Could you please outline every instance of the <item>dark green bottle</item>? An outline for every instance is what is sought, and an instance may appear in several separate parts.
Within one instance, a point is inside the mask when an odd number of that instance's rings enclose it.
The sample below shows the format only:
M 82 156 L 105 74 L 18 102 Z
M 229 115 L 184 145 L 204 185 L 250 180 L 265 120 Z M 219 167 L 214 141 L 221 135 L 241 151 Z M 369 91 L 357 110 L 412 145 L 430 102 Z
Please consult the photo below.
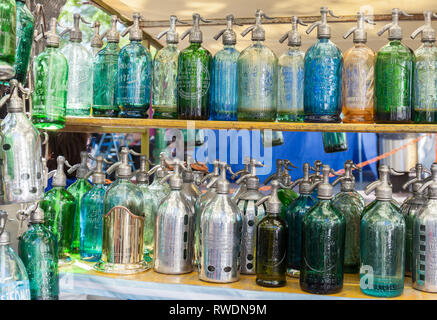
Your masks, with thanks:
M 13 66 L 15 59 L 16 35 L 16 4 L 15 0 L 2 0 L 0 3 L 0 26 L 1 24 L 0 33 L 0 80 L 8 80 L 13 78 L 15 72 Z
M 348 150 L 348 146 L 347 142 L 346 133 L 342 132 L 323 132 L 322 135 L 324 150 L 327 153 L 332 153 L 337 152 L 346 151 Z
M 322 165 L 323 181 L 317 182 L 311 188 L 318 186 L 318 201 L 304 216 L 302 222 L 302 261 L 300 273 L 300 285 L 302 290 L 313 293 L 322 294 L 330 294 L 338 292 L 343 288 L 343 271 L 344 257 L 345 235 L 345 220 L 342 214 L 332 205 L 333 193 L 333 188 L 329 183 L 329 179 L 330 169 L 329 165 Z
M 286 285 L 287 257 L 287 251 L 288 229 L 286 221 L 280 217 L 282 204 L 277 195 L 280 184 L 277 180 L 273 180 L 271 184 L 271 195 L 260 199 L 255 206 L 259 206 L 266 201 L 266 211 L 267 215 L 258 223 L 257 228 L 256 259 L 256 283 L 261 286 L 270 287 L 281 287 Z
M 15 62 L 14 66 L 15 72 L 15 77 L 20 83 L 25 84 L 30 57 L 33 39 L 34 27 L 34 17 L 27 6 L 25 0 L 18 0 L 16 3 L 16 43 Z
M 199 21 L 210 22 L 202 18 L 196 12 L 193 16 L 193 27 L 185 32 L 181 37 L 182 41 L 190 33 L 190 45 L 180 53 L 178 60 L 178 68 L 177 87 L 178 93 L 177 106 L 180 119 L 197 120 L 207 120 L 209 117 L 210 103 L 210 73 L 212 65 L 212 55 L 208 50 L 202 47 L 202 33 L 199 26 Z

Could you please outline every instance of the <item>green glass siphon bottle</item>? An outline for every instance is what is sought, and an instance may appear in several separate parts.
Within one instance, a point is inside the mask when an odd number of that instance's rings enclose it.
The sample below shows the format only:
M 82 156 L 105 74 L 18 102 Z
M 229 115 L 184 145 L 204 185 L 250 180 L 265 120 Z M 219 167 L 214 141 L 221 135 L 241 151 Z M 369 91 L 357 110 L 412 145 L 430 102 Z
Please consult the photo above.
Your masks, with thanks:
M 0 7 L 0 22 L 1 26 L 0 33 L 0 80 L 8 80 L 14 77 L 15 71 L 13 65 L 15 61 L 16 45 L 16 0 L 6 0 L 1 2 Z
M 322 132 L 322 135 L 323 145 L 325 153 L 330 153 L 346 151 L 348 150 L 347 137 L 345 132 Z
M 16 45 L 14 69 L 15 69 L 15 74 L 14 78 L 24 85 L 26 81 L 32 46 L 34 34 L 34 26 L 35 20 L 33 15 L 27 6 L 25 0 L 16 0 Z
M 376 101 L 375 110 L 375 121 L 381 123 L 388 123 L 411 122 L 412 118 L 412 85 L 415 57 L 413 51 L 402 43 L 402 30 L 398 23 L 400 14 L 407 16 L 409 15 L 395 7 L 392 11 L 392 23 L 386 25 L 377 33 L 380 37 L 385 31 L 389 30 L 389 43 L 383 47 L 377 52 L 375 66 L 375 97 Z
M 58 300 L 59 290 L 58 261 L 58 255 L 57 238 L 49 229 L 44 226 L 44 212 L 36 205 L 30 214 L 30 224 L 28 229 L 21 237 L 19 241 L 19 255 L 23 262 L 28 274 L 30 285 L 31 300 Z
M 333 188 L 329 183 L 329 179 L 330 169 L 329 165 L 322 165 L 323 181 L 319 181 L 312 185 L 312 189 L 318 186 L 318 201 L 304 216 L 302 222 L 302 260 L 300 272 L 300 285 L 302 290 L 313 293 L 324 294 L 330 294 L 338 292 L 343 288 L 343 271 L 344 257 L 345 235 L 345 217 L 332 205 L 333 193 Z
M 35 58 L 33 69 L 35 82 L 33 96 L 32 121 L 38 129 L 50 130 L 63 128 L 65 124 L 67 97 L 67 85 L 69 68 L 68 63 L 65 57 L 59 49 L 60 38 L 56 31 L 57 22 L 56 18 L 52 18 L 50 22 L 50 29 L 45 35 L 47 39 L 47 48 Z
M 52 184 L 53 188 L 46 192 L 43 199 L 40 202 L 40 208 L 45 212 L 44 221 L 44 225 L 56 236 L 58 247 L 58 256 L 60 265 L 71 262 L 70 256 L 73 237 L 74 219 L 75 215 L 76 201 L 74 197 L 69 191 L 65 190 L 66 182 L 66 176 L 64 172 L 64 164 L 67 162 L 63 156 L 58 156 L 57 161 L 57 169 L 48 174 L 49 178 L 53 176 Z
M 376 201 L 368 205 L 365 209 L 361 219 L 360 230 L 360 288 L 363 293 L 371 296 L 384 297 L 395 297 L 402 294 L 404 287 L 405 225 L 405 220 L 399 208 L 392 203 L 392 188 L 388 181 L 389 177 L 389 169 L 387 165 L 379 165 L 379 179 L 366 187 L 365 191 L 366 195 L 376 189 Z
M 178 68 L 177 85 L 178 95 L 177 108 L 180 119 L 197 120 L 206 120 L 209 118 L 210 102 L 210 86 L 211 76 L 212 56 L 210 52 L 202 46 L 203 39 L 201 31 L 199 27 L 199 22 L 211 22 L 202 18 L 199 14 L 195 13 L 193 16 L 193 27 L 185 32 L 181 37 L 182 40 L 189 34 L 190 45 L 179 54 L 178 63 Z

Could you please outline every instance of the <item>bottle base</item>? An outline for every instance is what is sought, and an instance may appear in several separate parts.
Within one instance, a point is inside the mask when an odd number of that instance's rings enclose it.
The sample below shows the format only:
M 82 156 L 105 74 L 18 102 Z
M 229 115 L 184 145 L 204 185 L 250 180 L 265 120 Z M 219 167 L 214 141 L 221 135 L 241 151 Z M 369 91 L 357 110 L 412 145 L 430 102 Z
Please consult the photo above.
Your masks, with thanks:
M 265 287 L 282 287 L 286 285 L 286 280 L 276 280 L 258 279 L 257 277 L 256 281 L 257 285 Z
M 375 113 L 375 123 L 412 123 L 413 121 L 412 122 L 411 118 L 400 117 L 398 118 L 394 117 L 391 113 L 377 113 L 379 112 Z
M 66 112 L 66 116 L 71 117 L 89 117 L 91 114 L 91 105 L 84 107 L 81 105 L 68 105 L 67 103 Z
M 304 122 L 321 123 L 339 123 L 341 122 L 341 118 L 337 115 L 305 115 L 304 118 Z
M 192 116 L 180 115 L 179 113 L 178 118 L 180 120 L 208 120 L 209 118 L 209 116 L 204 115 L 196 116 Z
M 122 106 L 118 115 L 119 118 L 141 118 L 143 119 L 148 118 L 148 107 L 144 106 L 136 106 L 132 107 L 126 106 Z
M 116 110 L 113 106 L 107 107 L 99 107 L 93 106 L 91 110 L 91 113 L 93 117 L 117 117 L 119 113 L 118 107 Z
M 32 122 L 34 126 L 38 129 L 45 130 L 56 130 L 61 129 L 65 127 L 65 119 L 64 121 L 58 120 L 60 121 L 54 121 L 45 117 L 32 117 Z
M 373 278 L 373 282 L 368 284 L 367 283 L 361 284 L 361 279 L 367 275 L 365 274 L 360 274 L 360 288 L 363 293 L 370 296 L 381 297 L 395 297 L 399 296 L 403 293 L 404 285 L 404 278 L 397 279 L 391 278 L 391 279 L 375 277 Z M 364 285 L 366 288 L 361 287 Z
M 344 114 L 344 116 L 342 120 L 343 123 L 365 123 L 369 124 L 370 123 L 374 123 L 374 119 L 373 114 Z
M 216 121 L 238 121 L 236 113 L 235 115 L 217 115 L 211 116 L 211 120 Z
M 342 285 L 338 286 L 325 285 L 317 283 L 317 284 L 301 285 L 301 288 L 303 291 L 315 294 L 333 294 L 337 293 L 341 291 L 343 287 Z
M 414 123 L 425 124 L 436 124 L 437 122 L 437 111 L 421 111 L 415 110 L 414 113 Z
M 285 114 L 277 113 L 276 120 L 276 121 L 281 122 L 303 122 L 304 120 L 304 115 L 302 114 L 296 115 L 298 114 L 291 114 L 283 113 Z
M 343 152 L 348 150 L 348 146 L 346 145 L 342 145 L 340 146 L 324 147 L 325 154 L 326 153 L 332 153 L 339 152 Z
M 238 121 L 252 121 L 267 122 L 271 122 L 275 121 L 276 117 L 276 112 L 258 112 L 254 110 L 250 112 L 238 112 Z
M 352 274 L 356 274 L 359 273 L 359 265 L 354 265 L 350 266 L 344 265 L 344 269 L 343 267 L 344 273 Z
M 162 108 L 154 108 L 153 111 L 153 118 L 156 119 L 178 119 L 178 114 L 176 109 L 163 110 Z
M 95 270 L 100 272 L 112 274 L 134 274 L 146 271 L 150 269 L 151 267 L 150 263 L 144 262 L 146 261 L 142 261 L 136 264 L 117 264 L 105 262 L 101 260 L 94 265 Z
M 295 268 L 288 268 L 287 271 L 287 276 L 294 278 L 300 278 L 300 270 L 299 270 Z

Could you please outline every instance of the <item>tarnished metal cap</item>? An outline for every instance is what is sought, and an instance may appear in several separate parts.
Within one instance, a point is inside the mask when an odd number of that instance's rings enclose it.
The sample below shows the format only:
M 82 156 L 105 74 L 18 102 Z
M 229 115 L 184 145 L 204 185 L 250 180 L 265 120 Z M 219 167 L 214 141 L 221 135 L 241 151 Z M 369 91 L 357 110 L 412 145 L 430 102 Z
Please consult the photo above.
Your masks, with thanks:
M 220 165 L 220 177 L 217 179 L 216 184 L 217 193 L 220 194 L 228 194 L 229 192 L 229 183 L 227 179 L 226 178 L 227 164 L 223 162 L 221 162 Z
M 141 155 L 140 158 L 140 168 L 137 170 L 136 175 L 136 182 L 139 184 L 148 184 L 149 182 L 149 177 L 147 169 L 147 163 L 148 161 L 147 156 L 143 155 Z
M 421 193 L 419 190 L 425 182 L 423 178 L 423 176 L 424 172 L 431 173 L 428 169 L 424 168 L 422 164 L 418 163 L 417 163 L 415 167 L 410 170 L 410 172 L 414 172 L 416 176 L 412 179 L 406 182 L 402 187 L 404 190 L 408 190 L 408 186 L 412 185 L 412 192 L 415 194 Z M 427 181 L 431 178 L 427 178 L 427 180 L 425 181 Z
M 331 171 L 331 169 L 329 165 L 323 165 L 322 170 L 322 176 L 323 180 L 317 184 L 318 192 L 318 198 L 328 200 L 333 198 L 333 188 L 331 184 L 329 182 L 329 175 Z
M 360 11 L 361 12 L 357 12 L 357 26 L 354 27 L 349 30 L 348 31 L 343 37 L 345 39 L 351 35 L 353 32 L 353 42 L 356 43 L 366 43 L 367 41 L 367 32 L 365 31 L 364 22 L 366 22 L 370 24 L 375 24 L 374 22 L 364 16 L 364 13 Z
M 240 25 L 242 24 L 235 23 L 234 15 L 230 14 L 226 16 L 227 24 L 227 28 L 222 30 L 217 34 L 214 37 L 215 40 L 217 40 L 222 36 L 223 45 L 235 45 L 237 41 L 236 37 L 236 33 L 234 32 L 232 28 L 233 24 Z
M 182 41 L 189 33 L 189 41 L 192 43 L 202 43 L 203 41 L 203 36 L 199 26 L 200 21 L 207 23 L 212 22 L 212 21 L 202 18 L 198 13 L 194 13 L 192 16 L 193 20 L 193 27 L 184 32 L 182 36 L 181 37 Z
M 142 41 L 143 39 L 143 32 L 140 27 L 140 21 L 141 17 L 140 13 L 136 12 L 133 15 L 133 24 L 129 27 L 124 30 L 121 35 L 123 38 L 129 31 L 129 40 L 132 41 Z
M 106 176 L 103 170 L 103 164 L 104 160 L 103 156 L 97 156 L 96 159 L 96 167 L 93 171 L 92 180 L 93 184 L 105 184 L 106 178 Z
M 389 173 L 390 175 L 389 167 L 386 165 L 380 165 L 378 170 L 379 172 L 379 180 L 377 180 L 368 185 L 365 189 L 365 193 L 368 195 L 369 194 L 374 190 L 375 190 L 376 198 L 377 200 L 381 200 L 390 201 L 392 198 L 392 187 L 389 182 Z
M 391 40 L 401 40 L 402 38 L 402 30 L 400 26 L 399 25 L 399 15 L 401 14 L 405 16 L 411 16 L 404 11 L 397 8 L 393 8 L 392 11 L 392 23 L 388 24 L 387 24 L 378 32 L 378 36 L 381 36 L 384 32 L 388 30 L 389 34 L 388 39 Z
M 63 156 L 58 156 L 57 159 L 57 169 L 49 173 L 49 177 L 53 177 L 52 182 L 52 186 L 55 187 L 65 187 L 66 185 L 66 179 L 67 179 L 66 175 L 64 171 L 64 166 L 67 161 L 66 160 Z
M 81 179 L 85 178 L 89 171 L 89 168 L 87 164 L 88 156 L 88 152 L 84 151 L 80 152 L 81 162 L 80 164 L 76 164 L 70 168 L 67 172 L 69 173 L 67 174 L 72 174 L 75 170 L 76 172 L 76 178 Z
M 352 170 L 355 169 L 360 169 L 353 162 L 352 160 L 347 160 L 344 164 L 344 174 L 335 180 L 332 184 L 334 186 L 339 182 L 341 182 L 341 191 L 346 192 L 350 192 L 354 191 L 355 187 L 355 178 L 353 175 Z
M 178 190 L 182 189 L 183 185 L 183 179 L 181 173 L 181 171 L 187 170 L 187 169 L 183 164 L 183 162 L 178 159 L 175 159 L 174 161 L 173 159 L 174 167 L 173 173 L 171 173 L 165 176 L 160 182 L 162 184 L 169 180 L 169 184 L 171 189 L 174 190 Z
M 160 156 L 160 163 L 152 168 L 148 171 L 148 175 L 149 177 L 153 174 L 154 174 L 156 178 L 161 179 L 165 177 L 168 173 L 168 171 L 166 165 L 165 153 L 161 151 Z
M 70 32 L 70 41 L 73 42 L 81 42 L 82 40 L 82 33 L 79 25 L 81 20 L 84 23 L 89 24 L 89 22 L 85 21 L 83 17 L 81 17 L 81 15 L 77 13 L 75 13 L 73 17 L 74 19 L 74 26 L 72 30 Z
M 119 42 L 120 35 L 118 31 L 117 30 L 117 23 L 119 20 L 117 16 L 116 15 L 112 15 L 111 18 L 111 25 L 109 30 L 107 30 L 102 38 L 105 36 L 108 42 L 117 43 Z
M 94 30 L 93 36 L 92 37 L 90 41 L 90 46 L 94 48 L 99 48 L 103 47 L 104 44 L 99 32 L 100 32 L 100 23 L 97 21 L 95 21 L 92 27 Z
M 50 25 L 49 30 L 46 34 L 46 38 L 47 46 L 52 47 L 59 47 L 60 41 L 60 37 L 57 33 L 56 30 L 56 26 L 59 25 L 59 24 L 56 18 L 52 17 L 50 21 Z
M 129 155 L 130 151 L 128 147 L 122 147 L 120 152 L 119 155 L 120 161 L 112 165 L 107 169 L 107 173 L 110 174 L 116 169 L 116 173 L 117 177 L 122 178 L 130 178 L 132 174 L 132 170 L 130 165 L 129 164 Z
M 20 86 L 17 80 L 15 79 L 11 79 L 9 83 L 10 85 L 10 94 L 5 96 L 0 102 L 0 107 L 9 100 L 9 102 L 7 108 L 7 112 L 10 113 L 20 113 L 24 112 L 24 104 L 23 99 L 19 96 Z
M 333 14 L 332 10 L 329 10 L 327 7 L 323 6 L 320 10 L 321 16 L 321 20 L 313 23 L 306 31 L 307 34 L 311 33 L 314 28 L 317 27 L 317 35 L 318 39 L 320 39 L 324 38 L 329 39 L 331 36 L 331 31 L 330 27 L 327 22 L 327 16 L 328 14 L 332 16 L 332 17 L 339 18 L 339 17 Z
M 269 214 L 281 214 L 282 204 L 277 195 L 279 187 L 280 187 L 280 183 L 276 179 L 271 182 L 271 194 L 268 196 L 264 197 L 257 202 L 255 206 L 259 206 L 263 203 L 266 202 L 266 212 Z
M 424 183 L 418 191 L 420 193 L 425 192 L 426 189 L 428 189 L 428 198 L 433 199 L 437 199 L 437 163 L 435 162 L 434 162 L 431 167 L 431 177 L 427 178 L 427 182 Z
M 240 34 L 244 37 L 251 31 L 252 31 L 252 41 L 264 41 L 265 39 L 265 31 L 263 27 L 262 26 L 262 18 L 271 19 L 273 19 L 269 17 L 260 9 L 258 9 L 255 14 L 255 25 L 249 27 Z
M 308 26 L 296 16 L 292 16 L 292 22 L 291 20 L 292 26 L 292 30 L 285 34 L 278 42 L 283 43 L 288 37 L 288 46 L 301 46 L 301 36 L 299 32 L 298 31 L 298 24 L 305 26 Z
M 418 34 L 422 33 L 422 37 L 421 41 L 424 42 L 435 42 L 436 38 L 435 37 L 435 31 L 432 27 L 431 22 L 433 16 L 437 18 L 437 14 L 434 13 L 434 14 L 430 11 L 425 11 L 424 14 L 425 25 L 422 26 L 417 29 L 411 34 L 411 38 L 414 39 L 416 38 Z
M 170 25 L 169 29 L 164 31 L 159 34 L 158 33 L 157 39 L 161 39 L 165 34 L 166 36 L 166 43 L 169 44 L 177 44 L 179 41 L 179 36 L 177 32 L 176 31 L 176 23 L 178 22 L 182 24 L 186 24 L 178 19 L 176 15 L 171 15 L 170 18 Z
M 297 185 L 299 185 L 299 193 L 302 194 L 311 194 L 312 192 L 312 185 L 309 174 L 310 167 L 309 163 L 304 163 L 303 166 L 303 178 L 298 179 L 293 182 L 290 186 L 290 189 L 292 189 Z
M 43 210 L 38 206 L 37 206 L 35 210 L 31 212 L 29 222 L 33 224 L 40 224 L 44 222 L 44 216 L 45 214 Z

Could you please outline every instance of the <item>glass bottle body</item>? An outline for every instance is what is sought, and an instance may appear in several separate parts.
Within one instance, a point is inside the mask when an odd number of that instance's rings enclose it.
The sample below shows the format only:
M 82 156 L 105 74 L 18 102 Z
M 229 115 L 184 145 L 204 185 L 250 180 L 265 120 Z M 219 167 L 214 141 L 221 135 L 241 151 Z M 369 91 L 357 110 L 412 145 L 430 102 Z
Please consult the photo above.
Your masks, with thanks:
M 0 247 L 0 300 L 30 300 L 31 298 L 29 281 L 25 266 L 21 260 L 11 247 L 7 244 L 2 244 Z
M 105 184 L 95 184 L 93 188 L 82 197 L 80 212 L 80 249 L 79 247 L 80 259 L 88 261 L 99 261 L 102 253 L 102 244 L 103 222 L 104 209 L 103 202 L 106 189 Z
M 280 188 L 277 193 L 278 197 L 282 204 L 282 209 L 283 211 L 289 206 L 291 202 L 298 198 L 299 196 L 296 192 L 290 189 L 286 189 Z
M 62 187 L 53 187 L 52 189 L 45 193 L 43 200 L 40 201 L 40 208 L 45 212 L 44 221 L 44 225 L 56 236 L 58 247 L 58 259 L 70 260 L 69 255 L 71 252 L 75 211 L 76 203 L 74 196 Z
M 360 270 L 360 288 L 363 293 L 373 296 L 386 297 L 394 297 L 402 294 L 404 286 L 404 264 L 405 242 L 405 222 L 399 208 L 392 204 L 391 201 L 385 201 L 377 200 L 371 207 L 367 206 L 362 216 L 360 227 L 360 261 L 361 265 Z
M 417 123 L 437 123 L 437 48 L 434 43 L 424 42 L 415 52 L 416 60 L 414 70 L 413 106 L 414 122 Z
M 152 71 L 152 58 L 150 52 L 142 45 L 140 41 L 132 41 L 120 50 L 118 59 L 117 86 L 117 104 L 121 111 L 119 116 L 125 118 L 147 118 L 147 112 L 150 106 Z
M 211 116 L 212 120 L 237 121 L 237 102 L 238 98 L 237 94 L 238 88 L 237 82 L 238 78 L 238 67 L 237 63 L 240 52 L 236 50 L 234 45 L 225 45 L 223 49 L 218 52 L 213 59 L 212 64 L 211 99 Z
M 118 59 L 120 50 L 118 42 L 109 42 L 104 49 L 100 50 L 94 60 L 93 65 L 93 99 L 92 116 L 113 117 L 117 117 L 120 110 L 116 104 L 116 95 Z
M 335 196 L 332 203 L 344 217 L 346 226 L 345 234 L 344 271 L 346 273 L 358 273 L 360 265 L 360 226 L 361 214 L 364 209 L 364 205 L 361 201 L 361 199 L 355 196 L 354 193 L 342 191 Z
M 179 54 L 178 63 L 178 70 L 177 83 L 178 97 L 177 108 L 180 119 L 195 120 L 206 120 L 209 118 L 210 102 L 210 87 L 212 59 L 210 52 L 201 46 L 201 43 L 192 43 Z
M 68 87 L 66 111 L 67 116 L 85 117 L 90 116 L 93 95 L 92 92 L 92 65 L 93 59 L 91 54 L 79 41 L 70 42 L 61 50 L 67 60 L 69 66 L 68 79 Z
M 342 75 L 342 100 L 343 122 L 347 123 L 358 122 L 373 123 L 374 103 L 374 76 L 375 52 L 363 43 L 357 43 L 344 53 L 344 59 Z
M 304 118 L 305 122 L 340 122 L 341 104 L 342 73 L 343 59 L 340 49 L 332 42 L 328 39 L 323 38 L 318 40 L 313 46 L 309 48 L 305 56 L 304 95 Z
M 14 66 L 15 72 L 15 76 L 14 78 L 24 85 L 26 81 L 28 68 L 30 60 L 30 57 L 33 40 L 34 28 L 34 18 L 28 7 L 26 6 L 25 2 L 20 1 L 16 1 L 16 41 L 15 62 Z
M 171 190 L 167 182 L 162 184 L 160 183 L 158 178 L 155 178 L 154 180 L 148 187 L 149 192 L 152 194 L 153 203 L 153 207 L 155 211 L 155 214 L 162 200 L 169 194 Z
M 375 108 L 375 122 L 387 123 L 411 122 L 412 118 L 412 82 L 415 59 L 413 51 L 407 47 L 399 40 L 392 40 L 377 52 L 375 66 L 375 97 L 376 101 Z
M 175 44 L 169 44 L 157 52 L 154 58 L 153 65 L 153 92 L 152 96 L 153 112 L 153 118 L 164 119 L 178 119 L 177 104 L 177 85 L 178 63 L 179 50 Z
M 142 198 L 144 214 L 145 218 L 144 223 L 144 244 L 143 248 L 144 256 L 144 260 L 147 262 L 152 262 L 153 258 L 154 244 L 154 240 L 156 215 L 158 207 L 155 207 L 156 203 L 154 201 L 154 195 L 149 189 L 148 185 L 144 183 L 141 183 L 137 185 L 143 194 Z
M 313 293 L 324 294 L 329 294 L 339 292 L 343 286 L 343 271 L 344 255 L 345 233 L 345 220 L 341 213 L 333 206 L 330 200 L 319 199 L 317 203 L 304 215 L 302 222 L 302 261 L 300 271 L 300 285 L 302 290 Z
M 322 135 L 324 150 L 327 153 L 332 153 L 336 152 L 347 151 L 348 149 L 347 138 L 346 133 L 342 132 L 322 132 Z
M 301 51 L 299 46 L 290 46 L 288 51 L 281 56 L 278 61 L 278 94 L 277 98 L 278 104 L 276 121 L 302 122 L 304 118 L 304 59 L 305 53 Z
M 33 224 L 22 236 L 19 243 L 19 255 L 27 271 L 29 277 L 31 298 L 33 300 L 58 300 L 59 288 L 58 265 L 58 252 L 56 236 L 42 224 Z
M 122 206 L 127 208 L 132 213 L 137 216 L 144 216 L 143 208 L 141 199 L 143 194 L 136 185 L 132 183 L 129 179 L 125 178 L 119 178 L 114 182 L 110 185 L 105 194 L 104 199 L 104 210 L 105 214 L 109 212 L 113 207 L 118 206 Z
M 64 128 L 65 122 L 67 97 L 68 63 L 65 57 L 58 48 L 52 47 L 48 47 L 35 58 L 33 69 L 35 81 L 33 96 L 32 121 L 37 128 L 49 130 L 54 129 Z
M 277 70 L 278 60 L 274 52 L 264 45 L 262 41 L 256 41 L 250 46 L 242 51 L 238 59 L 238 103 L 237 112 L 239 121 L 274 121 L 276 118 L 277 104 Z
M 10 79 L 14 72 L 12 65 L 13 65 L 15 60 L 16 44 L 16 0 L 6 0 L 1 2 L 0 7 L 0 17 L 1 21 L 0 38 L 0 79 Z

